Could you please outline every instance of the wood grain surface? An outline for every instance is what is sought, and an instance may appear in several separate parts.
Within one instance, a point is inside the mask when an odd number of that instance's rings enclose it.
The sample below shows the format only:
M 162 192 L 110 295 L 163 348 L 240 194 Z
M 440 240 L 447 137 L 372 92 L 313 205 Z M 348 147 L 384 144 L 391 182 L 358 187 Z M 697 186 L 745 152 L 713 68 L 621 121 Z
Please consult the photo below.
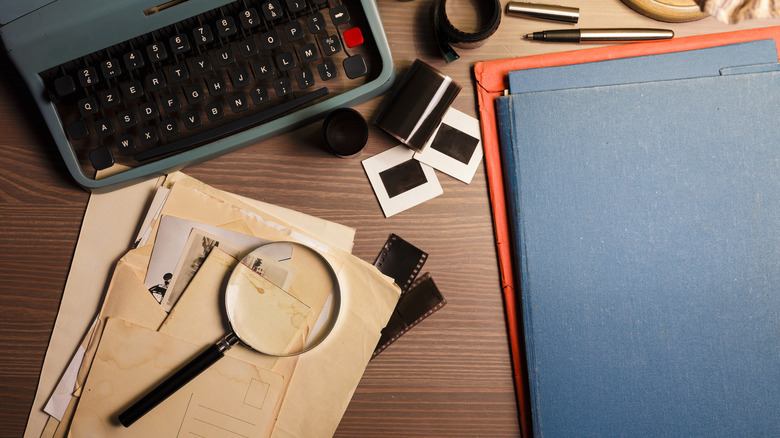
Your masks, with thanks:
M 438 173 L 445 194 L 401 214 L 385 219 L 359 161 L 395 146 L 395 141 L 372 126 L 368 145 L 360 158 L 342 159 L 324 152 L 319 139 L 319 122 L 185 170 L 189 174 L 215 187 L 296 210 L 357 228 L 354 254 L 372 263 L 389 234 L 394 232 L 430 254 L 423 271 L 429 271 L 449 303 L 400 339 L 370 363 L 337 432 L 337 437 L 516 437 L 520 433 L 484 167 L 480 167 L 471 185 Z M 22 437 L 89 195 L 72 182 L 21 80 L 5 55 L 0 58 L 0 307 L 0 437 Z M 438 55 L 429 16 L 431 0 L 378 0 L 399 77 L 419 57 L 451 77 L 463 87 L 453 106 L 474 117 L 477 112 L 471 66 L 478 61 L 584 48 L 574 44 L 547 44 L 521 40 L 524 33 L 569 25 L 504 16 L 498 32 L 480 49 L 459 51 L 461 59 L 447 65 Z M 709 18 L 690 23 L 673 24 L 656 22 L 631 10 L 619 0 L 562 1 L 554 3 L 580 7 L 580 27 L 659 27 L 675 29 L 677 37 L 780 24 L 780 21 L 754 21 L 728 26 Z M 463 27 L 474 26 L 473 0 L 452 0 L 447 4 L 453 22 Z M 385 98 L 381 96 L 354 108 L 373 121 Z

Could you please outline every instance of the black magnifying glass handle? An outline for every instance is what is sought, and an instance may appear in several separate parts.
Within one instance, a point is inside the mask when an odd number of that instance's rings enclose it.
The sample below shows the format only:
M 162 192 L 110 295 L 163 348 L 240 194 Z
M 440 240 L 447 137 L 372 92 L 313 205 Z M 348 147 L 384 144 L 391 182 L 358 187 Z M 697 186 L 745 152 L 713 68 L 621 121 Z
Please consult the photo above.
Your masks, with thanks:
M 152 390 L 119 415 L 118 420 L 124 427 L 128 427 L 181 388 L 224 356 L 224 352 L 238 342 L 238 337 L 232 332 L 206 349 Z

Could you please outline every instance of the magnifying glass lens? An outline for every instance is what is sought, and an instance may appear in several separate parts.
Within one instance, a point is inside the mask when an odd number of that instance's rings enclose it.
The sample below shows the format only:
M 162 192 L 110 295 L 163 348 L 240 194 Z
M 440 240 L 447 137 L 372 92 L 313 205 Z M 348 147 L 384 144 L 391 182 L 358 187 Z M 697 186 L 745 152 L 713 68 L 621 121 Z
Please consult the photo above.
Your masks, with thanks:
M 233 331 L 244 344 L 260 352 L 275 356 L 284 356 L 297 354 L 312 348 L 324 338 L 333 326 L 334 318 L 333 307 L 339 300 L 334 298 L 339 291 L 334 272 L 323 256 L 306 246 L 290 242 L 275 242 L 260 247 L 244 257 L 229 278 L 225 294 L 226 312 Z
M 292 351 L 301 349 L 306 336 L 306 323 L 313 311 L 306 304 L 241 263 L 234 271 L 226 292 L 230 299 L 226 300 L 226 308 L 235 332 L 241 332 L 239 338 L 254 349 L 276 355 L 288 354 Z

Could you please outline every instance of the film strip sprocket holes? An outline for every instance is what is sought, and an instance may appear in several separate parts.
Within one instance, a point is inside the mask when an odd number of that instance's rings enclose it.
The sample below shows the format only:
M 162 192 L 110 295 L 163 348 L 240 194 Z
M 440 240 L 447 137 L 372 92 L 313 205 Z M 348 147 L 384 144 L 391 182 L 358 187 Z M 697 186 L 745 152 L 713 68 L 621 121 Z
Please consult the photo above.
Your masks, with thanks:
M 384 350 L 399 338 L 423 320 L 446 305 L 446 300 L 438 289 L 429 273 L 425 273 L 414 284 L 407 293 L 402 294 L 396 307 L 387 325 L 382 331 L 379 342 L 372 355 L 372 359 Z
M 445 300 L 428 272 L 415 281 L 429 255 L 392 233 L 374 264 L 380 272 L 393 278 L 402 290 L 401 295 L 395 309 L 382 333 L 377 346 L 372 355 L 372 359 L 405 333 L 446 304 Z
M 403 294 L 408 291 L 428 257 L 427 253 L 420 250 L 395 234 L 391 234 L 374 264 L 380 272 L 394 279 L 396 283 L 401 289 Z

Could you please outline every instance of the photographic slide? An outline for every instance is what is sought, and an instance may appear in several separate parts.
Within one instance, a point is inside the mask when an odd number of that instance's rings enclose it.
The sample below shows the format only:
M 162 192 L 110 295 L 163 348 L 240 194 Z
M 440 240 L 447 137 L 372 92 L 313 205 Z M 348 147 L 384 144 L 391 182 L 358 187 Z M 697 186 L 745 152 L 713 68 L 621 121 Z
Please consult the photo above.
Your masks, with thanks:
M 414 158 L 436 169 L 466 183 L 470 183 L 483 157 L 479 123 L 477 119 L 469 116 L 451 107 L 444 116 L 438 128 L 432 135 L 421 152 L 415 154 Z
M 442 194 L 442 189 L 433 168 L 413 158 L 415 152 L 402 144 L 391 149 L 367 159 L 362 162 L 365 171 L 386 217 L 394 215 Z

